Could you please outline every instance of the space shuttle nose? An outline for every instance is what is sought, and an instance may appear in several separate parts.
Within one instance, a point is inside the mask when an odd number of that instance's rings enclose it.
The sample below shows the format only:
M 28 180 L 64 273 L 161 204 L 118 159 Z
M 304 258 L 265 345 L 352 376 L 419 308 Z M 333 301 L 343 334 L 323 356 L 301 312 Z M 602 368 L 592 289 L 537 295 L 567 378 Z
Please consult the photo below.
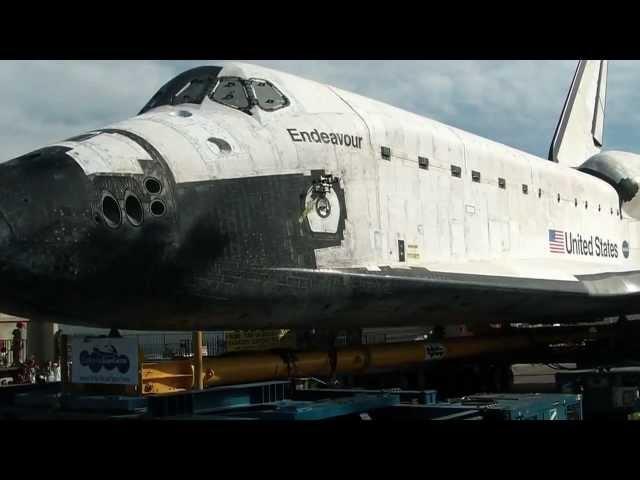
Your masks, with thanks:
M 80 231 L 81 224 L 87 224 L 90 219 L 90 205 L 87 199 L 87 193 L 90 185 L 84 172 L 76 162 L 66 154 L 66 149 L 59 147 L 47 147 L 0 164 L 0 261 L 4 264 L 9 264 L 20 270 L 32 267 L 41 272 L 46 270 L 54 264 L 59 251 L 75 240 L 71 235 Z
M 148 278 L 160 270 L 160 260 L 174 257 L 165 253 L 165 249 L 175 245 L 169 212 L 172 200 L 167 191 L 151 182 L 156 178 L 136 179 L 122 175 L 96 177 L 87 174 L 84 164 L 71 154 L 71 147 L 52 145 L 0 164 L 0 311 L 20 316 L 25 316 L 67 311 L 70 305 L 89 309 L 83 315 L 120 307 L 127 297 L 139 302 L 138 292 L 145 290 L 149 284 Z

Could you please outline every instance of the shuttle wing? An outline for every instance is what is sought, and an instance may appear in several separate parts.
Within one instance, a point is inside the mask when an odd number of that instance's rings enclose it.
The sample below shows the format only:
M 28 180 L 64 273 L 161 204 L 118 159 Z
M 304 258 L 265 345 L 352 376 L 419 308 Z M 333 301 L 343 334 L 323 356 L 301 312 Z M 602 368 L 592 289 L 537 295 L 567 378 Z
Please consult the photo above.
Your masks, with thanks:
M 285 269 L 287 274 L 306 277 L 311 288 L 325 291 L 328 285 L 339 285 L 339 290 L 333 293 L 333 301 L 340 303 L 339 296 L 344 295 L 351 297 L 350 306 L 343 312 L 332 312 L 336 321 L 341 319 L 354 325 L 364 324 L 373 325 L 447 323 L 485 323 L 489 322 L 534 323 L 563 323 L 579 321 L 591 321 L 610 316 L 612 311 L 632 314 L 640 296 L 640 265 L 612 266 L 586 262 L 576 267 L 576 262 L 558 260 L 524 259 L 515 262 L 483 261 L 431 265 L 427 268 L 401 265 L 369 267 L 308 270 L 304 269 Z

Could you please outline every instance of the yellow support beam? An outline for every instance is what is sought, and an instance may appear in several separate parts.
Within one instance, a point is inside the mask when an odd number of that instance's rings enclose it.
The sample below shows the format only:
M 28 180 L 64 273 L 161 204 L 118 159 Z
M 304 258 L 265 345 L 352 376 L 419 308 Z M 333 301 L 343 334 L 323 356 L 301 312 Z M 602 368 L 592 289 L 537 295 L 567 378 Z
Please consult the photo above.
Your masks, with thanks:
M 192 361 L 185 359 L 180 360 L 174 360 L 155 362 L 145 362 L 142 366 L 142 386 L 141 390 L 143 394 L 156 394 L 177 392 L 192 389 L 194 377 Z
M 201 359 L 202 375 L 198 374 L 198 356 L 191 363 L 188 359 L 147 363 L 143 365 L 143 393 L 162 393 L 201 388 L 195 381 L 199 378 L 202 382 L 202 387 L 206 387 L 313 376 L 326 377 L 336 374 L 361 374 L 378 368 L 398 368 L 446 359 L 459 359 L 491 353 L 502 353 L 518 351 L 538 345 L 585 338 L 585 332 L 570 333 L 558 331 L 539 334 L 515 334 L 452 338 L 436 342 L 406 342 L 390 344 L 356 345 L 331 351 L 319 351 L 291 352 L 285 355 L 269 352 L 248 352 Z

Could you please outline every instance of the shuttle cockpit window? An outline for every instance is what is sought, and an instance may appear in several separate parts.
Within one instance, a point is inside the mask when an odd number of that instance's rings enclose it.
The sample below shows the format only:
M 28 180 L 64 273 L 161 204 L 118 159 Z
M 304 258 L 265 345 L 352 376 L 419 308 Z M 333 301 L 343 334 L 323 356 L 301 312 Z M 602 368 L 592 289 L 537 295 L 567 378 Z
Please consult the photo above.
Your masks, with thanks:
M 267 81 L 259 79 L 254 79 L 246 80 L 235 77 L 221 77 L 210 96 L 212 100 L 227 106 L 244 111 L 246 113 L 251 114 L 251 109 L 256 106 L 265 111 L 274 111 L 289 105 L 289 100 L 273 85 Z
M 143 108 L 139 114 L 142 114 L 156 107 L 167 105 L 196 104 L 201 104 L 208 92 L 212 89 L 216 82 L 222 67 L 208 66 L 194 68 L 182 73 L 171 80 L 161 88 Z
M 251 103 L 250 99 L 245 88 L 244 83 L 240 78 L 230 77 L 223 77 L 225 78 L 220 78 L 218 83 L 211 95 L 212 100 L 227 106 L 242 110 L 250 109 Z
M 274 86 L 270 83 L 264 80 L 256 79 L 251 79 L 249 83 L 253 96 L 258 106 L 265 111 L 275 111 L 288 105 L 289 103 L 288 99 Z
M 190 81 L 176 94 L 172 97 L 172 105 L 177 105 L 185 103 L 200 104 L 204 98 L 210 86 L 208 82 L 201 78 L 197 78 Z

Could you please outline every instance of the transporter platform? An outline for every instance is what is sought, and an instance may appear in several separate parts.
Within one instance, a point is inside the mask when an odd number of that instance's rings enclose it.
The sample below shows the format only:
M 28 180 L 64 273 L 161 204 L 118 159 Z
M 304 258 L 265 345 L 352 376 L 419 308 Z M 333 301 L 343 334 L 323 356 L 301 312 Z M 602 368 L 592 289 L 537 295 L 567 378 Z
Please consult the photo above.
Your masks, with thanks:
M 640 369 L 596 369 L 607 358 L 618 362 L 620 353 L 632 357 L 639 337 L 637 327 L 631 332 L 624 323 L 622 328 L 605 326 L 599 332 L 592 329 L 546 329 L 535 331 L 507 330 L 498 334 L 450 338 L 435 337 L 419 341 L 333 347 L 326 350 L 273 349 L 268 351 L 238 352 L 208 358 L 203 355 L 202 332 L 193 332 L 193 356 L 147 361 L 137 339 L 114 336 L 63 338 L 62 382 L 40 385 L 13 385 L 0 388 L 0 418 L 187 419 L 216 421 L 275 420 L 411 419 L 419 420 L 478 419 L 484 420 L 581 419 L 609 412 L 620 418 L 630 418 L 640 412 Z M 556 365 L 553 384 L 541 389 L 516 390 L 512 366 L 516 363 L 566 362 L 569 357 L 580 360 L 573 370 Z
M 91 419 L 96 420 L 136 419 L 141 420 L 195 420 L 217 422 L 240 421 L 308 421 L 427 420 L 443 421 L 452 420 L 582 420 L 582 397 L 578 394 L 480 394 L 446 401 L 438 400 L 437 392 L 432 390 L 414 391 L 395 389 L 383 390 L 310 388 L 298 388 L 288 381 L 274 381 L 209 388 L 205 390 L 146 396 L 88 395 L 61 392 L 61 383 L 51 384 L 39 388 L 9 387 L 13 392 L 4 392 L 0 398 L 0 419 L 45 420 Z

